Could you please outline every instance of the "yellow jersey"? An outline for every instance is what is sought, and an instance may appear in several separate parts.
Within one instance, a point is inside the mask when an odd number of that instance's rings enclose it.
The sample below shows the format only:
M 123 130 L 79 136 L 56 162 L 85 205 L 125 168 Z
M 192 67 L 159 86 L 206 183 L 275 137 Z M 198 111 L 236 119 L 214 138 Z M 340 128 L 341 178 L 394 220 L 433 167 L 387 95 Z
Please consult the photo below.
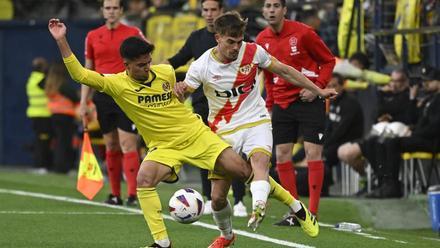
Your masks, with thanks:
M 73 54 L 67 58 L 64 58 L 64 62 L 72 78 L 76 81 L 89 86 L 97 90 L 104 92 L 113 98 L 120 107 L 133 122 L 145 141 L 148 147 L 163 146 L 169 147 L 178 145 L 201 134 L 204 129 L 209 129 L 202 121 L 177 99 L 172 90 L 176 82 L 175 74 L 173 68 L 169 65 L 152 65 L 150 68 L 149 79 L 144 82 L 139 82 L 128 76 L 127 72 L 123 72 L 104 76 L 94 71 L 84 68 Z

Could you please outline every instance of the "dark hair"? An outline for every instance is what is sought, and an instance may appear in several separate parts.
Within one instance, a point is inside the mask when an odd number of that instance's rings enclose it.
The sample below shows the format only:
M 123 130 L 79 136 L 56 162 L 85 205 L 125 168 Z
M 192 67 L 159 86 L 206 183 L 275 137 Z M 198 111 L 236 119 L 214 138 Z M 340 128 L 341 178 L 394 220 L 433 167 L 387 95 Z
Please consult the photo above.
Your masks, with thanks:
M 402 75 L 405 81 L 409 80 L 409 75 L 407 71 L 400 67 L 395 69 L 391 72 L 397 73 Z
M 120 47 L 120 54 L 122 58 L 130 60 L 133 60 L 143 55 L 152 53 L 154 49 L 154 45 L 148 42 L 144 39 L 135 35 L 124 40 Z
M 119 0 L 119 7 L 122 8 L 124 7 L 124 0 Z M 105 6 L 104 5 L 104 2 L 107 0 L 102 0 L 100 1 L 101 3 L 101 7 Z
M 363 69 L 366 69 L 370 67 L 370 63 L 368 58 L 366 54 L 361 52 L 357 52 L 353 54 L 352 55 L 349 59 L 349 61 L 356 60 L 360 62 L 364 67 Z
M 201 4 L 202 6 L 204 2 L 209 1 L 213 1 L 218 3 L 219 10 L 220 9 L 224 8 L 223 7 L 223 1 L 221 0 L 201 0 Z
M 239 37 L 243 35 L 244 35 L 247 23 L 247 20 L 243 20 L 239 13 L 235 11 L 230 11 L 221 15 L 215 19 L 214 25 L 214 29 L 217 34 L 223 35 L 227 35 L 233 37 Z
M 286 0 L 280 0 L 280 4 L 281 2 L 282 7 L 286 7 Z
M 332 78 L 336 78 L 337 79 L 337 83 L 341 86 L 345 85 L 344 84 L 345 79 L 341 74 L 337 73 L 333 73 L 332 76 Z

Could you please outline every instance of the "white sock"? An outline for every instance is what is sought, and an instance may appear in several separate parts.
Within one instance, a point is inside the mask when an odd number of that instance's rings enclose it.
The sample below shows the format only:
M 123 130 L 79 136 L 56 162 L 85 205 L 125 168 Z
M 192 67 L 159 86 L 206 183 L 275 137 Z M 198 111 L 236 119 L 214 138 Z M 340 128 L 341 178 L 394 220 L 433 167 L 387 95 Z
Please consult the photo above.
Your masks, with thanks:
M 293 213 L 297 213 L 302 207 L 300 203 L 301 202 L 295 199 L 294 200 L 290 206 L 288 206 L 292 209 Z
M 155 243 L 161 246 L 162 247 L 169 247 L 170 245 L 170 241 L 167 237 L 167 239 L 159 240 L 155 240 Z
M 268 181 L 264 180 L 260 180 L 256 181 L 252 181 L 250 185 L 250 190 L 252 194 L 252 203 L 253 209 L 255 209 L 257 202 L 261 202 L 261 201 L 265 203 L 267 202 L 268 196 L 270 192 L 270 185 Z
M 232 222 L 231 218 L 232 214 L 232 209 L 230 204 L 228 200 L 227 203 L 226 207 L 218 211 L 213 210 L 213 218 L 217 225 L 221 233 L 221 236 L 229 240 L 233 239 Z

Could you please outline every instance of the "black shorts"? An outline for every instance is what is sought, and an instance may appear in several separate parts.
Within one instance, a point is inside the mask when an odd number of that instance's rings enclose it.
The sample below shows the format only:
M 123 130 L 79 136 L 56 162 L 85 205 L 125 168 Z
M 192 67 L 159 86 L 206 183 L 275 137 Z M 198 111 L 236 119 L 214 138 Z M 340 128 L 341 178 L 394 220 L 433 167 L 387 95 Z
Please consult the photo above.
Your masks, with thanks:
M 95 92 L 93 99 L 94 104 L 96 105 L 98 122 L 99 122 L 101 131 L 104 134 L 110 133 L 118 128 L 127 132 L 137 134 L 136 128 L 134 124 L 125 114 L 110 96 L 99 92 Z
M 325 104 L 324 100 L 318 98 L 311 102 L 303 102 L 299 100 L 292 103 L 285 109 L 284 109 L 277 105 L 274 105 L 272 111 L 272 125 L 273 129 L 274 145 L 296 142 L 299 136 L 303 137 L 305 141 L 316 144 L 323 144 L 324 140 L 325 120 Z

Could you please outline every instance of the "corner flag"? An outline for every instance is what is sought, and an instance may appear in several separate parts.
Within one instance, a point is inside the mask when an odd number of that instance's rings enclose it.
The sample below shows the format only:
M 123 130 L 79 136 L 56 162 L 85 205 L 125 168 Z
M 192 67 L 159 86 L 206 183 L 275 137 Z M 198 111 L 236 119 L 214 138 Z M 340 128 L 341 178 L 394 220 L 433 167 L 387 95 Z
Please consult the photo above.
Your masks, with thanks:
M 78 173 L 77 190 L 80 192 L 90 200 L 96 195 L 103 186 L 104 182 L 101 170 L 92 149 L 88 132 L 84 132 L 82 149 L 81 156 Z

